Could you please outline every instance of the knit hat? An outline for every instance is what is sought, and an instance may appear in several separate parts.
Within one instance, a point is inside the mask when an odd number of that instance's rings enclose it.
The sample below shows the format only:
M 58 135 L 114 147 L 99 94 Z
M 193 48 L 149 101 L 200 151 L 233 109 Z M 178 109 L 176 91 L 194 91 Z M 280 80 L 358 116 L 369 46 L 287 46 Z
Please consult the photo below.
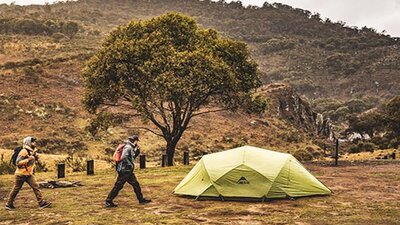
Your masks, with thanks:
M 131 142 L 138 141 L 139 141 L 139 136 L 137 135 L 133 135 L 128 138 Z

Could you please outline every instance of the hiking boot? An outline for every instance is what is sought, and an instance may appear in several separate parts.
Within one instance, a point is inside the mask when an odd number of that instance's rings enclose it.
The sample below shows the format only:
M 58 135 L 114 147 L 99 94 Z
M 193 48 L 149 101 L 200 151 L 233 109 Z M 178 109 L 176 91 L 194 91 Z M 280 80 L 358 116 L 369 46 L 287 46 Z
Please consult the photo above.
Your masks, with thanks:
M 140 200 L 139 203 L 142 204 L 146 204 L 151 202 L 151 200 L 150 199 L 146 199 L 144 198 Z
M 43 201 L 42 204 L 41 202 L 39 206 L 41 209 L 46 208 L 50 206 L 51 206 L 52 203 L 50 202 Z
M 105 207 L 107 208 L 111 208 L 118 207 L 118 205 L 113 203 L 114 202 L 110 202 L 106 201 L 105 203 Z
M 8 203 L 5 207 L 5 209 L 11 211 L 16 210 L 15 206 L 13 205 L 8 205 Z

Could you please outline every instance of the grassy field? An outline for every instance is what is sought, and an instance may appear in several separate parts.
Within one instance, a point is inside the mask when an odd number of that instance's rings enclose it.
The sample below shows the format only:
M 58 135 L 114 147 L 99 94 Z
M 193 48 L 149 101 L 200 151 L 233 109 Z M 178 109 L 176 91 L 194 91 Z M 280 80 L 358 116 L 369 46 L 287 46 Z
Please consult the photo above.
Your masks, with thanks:
M 295 224 L 299 225 L 312 224 L 400 224 L 400 163 L 387 163 L 350 165 L 336 167 L 306 164 L 307 168 L 333 191 L 332 196 L 300 198 L 295 200 L 276 200 L 264 202 L 238 202 L 230 201 L 226 202 L 206 200 L 196 201 L 192 198 L 181 197 L 173 195 L 172 191 L 193 165 L 189 166 L 178 166 L 170 168 L 150 168 L 136 172 L 145 196 L 150 198 L 154 201 L 147 205 L 139 205 L 130 186 L 127 184 L 115 201 L 120 206 L 115 209 L 107 209 L 103 207 L 104 200 L 112 186 L 116 176 L 112 169 L 104 169 L 97 171 L 94 176 L 87 176 L 83 173 L 68 173 L 66 180 L 73 181 L 81 181 L 84 186 L 75 188 L 53 189 L 43 189 L 45 198 L 53 202 L 53 207 L 41 210 L 37 207 L 33 193 L 26 184 L 15 202 L 18 211 L 10 212 L 0 208 L 0 224 Z M 1 175 L 0 180 L 0 205 L 5 206 L 6 196 L 12 185 L 13 175 Z M 55 179 L 55 172 L 37 174 L 38 181 Z

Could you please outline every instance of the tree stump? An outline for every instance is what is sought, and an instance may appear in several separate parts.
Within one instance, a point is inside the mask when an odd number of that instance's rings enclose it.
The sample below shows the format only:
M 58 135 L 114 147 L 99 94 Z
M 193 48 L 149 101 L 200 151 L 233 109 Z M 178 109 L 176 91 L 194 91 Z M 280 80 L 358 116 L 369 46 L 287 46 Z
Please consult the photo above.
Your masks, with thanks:
M 57 164 L 57 176 L 58 180 L 60 178 L 64 178 L 65 176 L 65 163 L 61 163 Z
M 189 152 L 185 151 L 184 153 L 183 162 L 184 165 L 189 165 Z
M 87 175 L 94 175 L 94 160 L 87 160 Z
M 140 161 L 140 169 L 145 169 L 146 167 L 146 156 L 144 155 L 140 155 L 140 159 L 139 157 Z

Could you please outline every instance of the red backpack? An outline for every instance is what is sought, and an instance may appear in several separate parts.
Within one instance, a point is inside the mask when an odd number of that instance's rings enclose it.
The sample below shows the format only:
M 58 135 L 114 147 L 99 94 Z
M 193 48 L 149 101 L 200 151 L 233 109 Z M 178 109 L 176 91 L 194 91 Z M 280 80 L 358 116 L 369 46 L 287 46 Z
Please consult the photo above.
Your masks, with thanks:
M 121 161 L 121 157 L 122 155 L 123 149 L 125 146 L 125 144 L 119 144 L 115 151 L 113 155 L 113 161 L 117 163 Z

